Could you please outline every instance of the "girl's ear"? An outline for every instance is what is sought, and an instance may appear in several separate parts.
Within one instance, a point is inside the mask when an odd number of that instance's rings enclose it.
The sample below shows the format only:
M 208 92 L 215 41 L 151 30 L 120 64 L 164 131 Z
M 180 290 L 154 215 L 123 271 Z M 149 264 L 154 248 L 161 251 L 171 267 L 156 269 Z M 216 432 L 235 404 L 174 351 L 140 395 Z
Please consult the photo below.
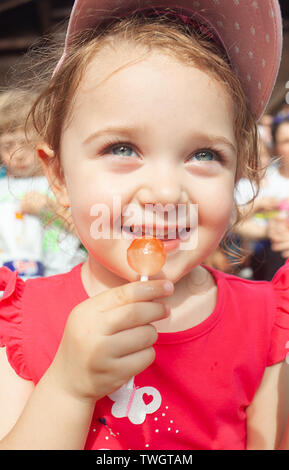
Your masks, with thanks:
M 44 173 L 56 198 L 58 203 L 64 207 L 70 207 L 70 202 L 66 184 L 62 168 L 59 161 L 54 152 L 46 143 L 42 143 L 37 146 L 37 153 L 42 163 Z

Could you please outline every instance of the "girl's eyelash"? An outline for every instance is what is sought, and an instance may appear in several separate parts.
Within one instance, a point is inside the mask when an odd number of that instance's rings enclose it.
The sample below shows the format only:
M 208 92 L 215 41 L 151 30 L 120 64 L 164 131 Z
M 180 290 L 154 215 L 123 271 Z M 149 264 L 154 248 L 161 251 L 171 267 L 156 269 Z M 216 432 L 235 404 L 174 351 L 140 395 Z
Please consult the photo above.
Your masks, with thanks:
M 109 153 L 114 147 L 121 146 L 126 146 L 130 147 L 134 149 L 134 147 L 131 143 L 120 140 L 122 139 L 108 139 L 105 143 L 101 148 L 99 152 L 101 155 L 104 154 Z M 205 148 L 201 148 L 195 151 L 189 158 L 190 158 L 194 155 L 201 152 L 206 152 L 206 151 L 214 153 L 219 161 L 222 163 L 226 160 L 226 158 L 223 152 L 216 148 L 212 146 L 211 147 Z M 121 157 L 124 158 L 126 157 Z
M 119 139 L 110 139 L 112 140 L 107 140 L 103 146 L 101 148 L 99 152 L 101 154 L 109 153 L 109 151 L 118 146 L 126 146 L 134 148 L 134 146 L 128 142 L 125 142 Z
M 192 154 L 190 158 L 194 155 L 198 153 L 205 152 L 210 152 L 216 155 L 218 160 L 222 163 L 226 161 L 226 158 L 224 153 L 218 149 L 211 146 L 212 147 L 205 148 L 201 148 L 197 150 Z

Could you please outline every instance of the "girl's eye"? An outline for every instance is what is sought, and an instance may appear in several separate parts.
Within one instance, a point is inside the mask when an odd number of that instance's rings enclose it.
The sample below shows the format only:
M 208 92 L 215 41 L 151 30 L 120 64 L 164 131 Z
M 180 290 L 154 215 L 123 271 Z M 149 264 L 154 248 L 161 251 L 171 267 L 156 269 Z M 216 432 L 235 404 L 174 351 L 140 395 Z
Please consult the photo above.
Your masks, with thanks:
M 130 157 L 134 154 L 136 155 L 136 154 L 130 145 L 123 144 L 119 145 L 121 144 L 109 148 L 107 153 L 110 153 L 117 156 Z
M 110 145 L 106 145 L 106 147 L 100 152 L 103 154 L 109 154 L 120 157 L 128 158 L 135 157 L 139 158 L 132 145 L 127 143 L 121 142 L 119 143 L 115 143 Z M 196 161 L 201 162 L 211 162 L 216 161 L 221 162 L 224 160 L 223 157 L 219 151 L 211 149 L 202 149 L 195 152 L 187 161 L 190 162 Z
M 222 161 L 222 158 L 219 152 L 210 150 L 202 150 L 195 152 L 193 156 L 189 158 L 188 162 L 189 161 L 193 161 L 193 159 L 195 159 L 200 162 L 205 162 L 218 161 Z

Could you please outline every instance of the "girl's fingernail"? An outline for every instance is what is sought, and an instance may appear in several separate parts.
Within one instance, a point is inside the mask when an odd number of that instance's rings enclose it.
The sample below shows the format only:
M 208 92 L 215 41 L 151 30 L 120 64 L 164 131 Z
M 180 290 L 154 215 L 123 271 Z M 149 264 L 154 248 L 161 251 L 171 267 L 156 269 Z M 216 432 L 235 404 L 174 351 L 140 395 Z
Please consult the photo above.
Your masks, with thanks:
M 169 281 L 166 281 L 163 285 L 163 287 L 166 292 L 170 292 L 173 291 L 174 287 L 173 283 Z

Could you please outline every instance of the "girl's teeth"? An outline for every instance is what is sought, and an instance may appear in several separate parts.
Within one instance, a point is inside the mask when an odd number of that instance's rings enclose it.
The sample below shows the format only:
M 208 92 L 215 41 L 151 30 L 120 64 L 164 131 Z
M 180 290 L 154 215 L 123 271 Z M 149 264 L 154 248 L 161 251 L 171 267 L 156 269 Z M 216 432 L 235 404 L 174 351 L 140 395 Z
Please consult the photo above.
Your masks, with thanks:
M 123 230 L 128 233 L 133 234 L 137 236 L 140 236 L 151 235 L 161 239 L 167 240 L 179 238 L 183 235 L 184 235 L 186 231 L 186 227 L 180 230 L 176 227 L 176 229 L 168 232 L 167 230 L 163 230 L 163 233 L 161 230 L 151 229 L 145 230 L 140 226 L 123 226 Z

